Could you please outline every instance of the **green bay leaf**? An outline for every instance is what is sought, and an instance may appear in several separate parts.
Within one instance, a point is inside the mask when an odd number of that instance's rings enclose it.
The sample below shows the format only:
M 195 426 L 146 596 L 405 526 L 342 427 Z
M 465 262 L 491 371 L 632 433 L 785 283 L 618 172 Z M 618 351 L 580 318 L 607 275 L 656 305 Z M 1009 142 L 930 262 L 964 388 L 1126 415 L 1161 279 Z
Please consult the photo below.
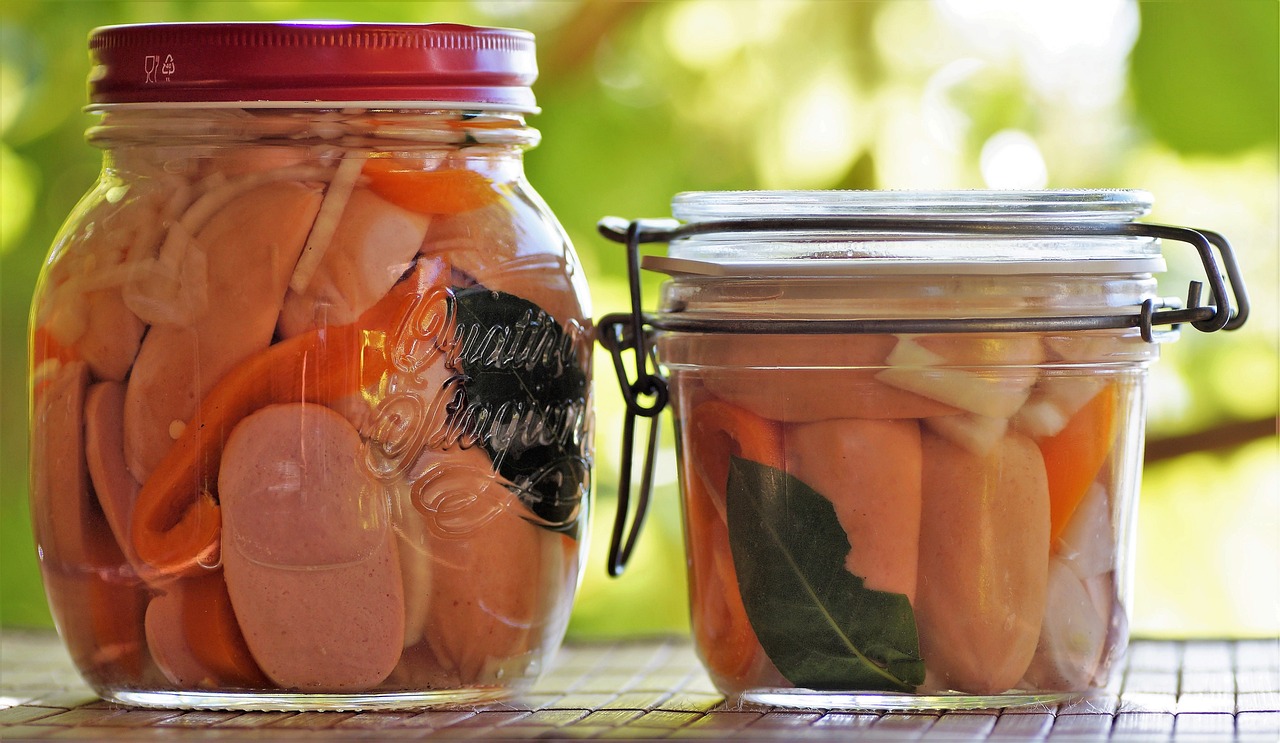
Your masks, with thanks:
M 913 611 L 905 595 L 866 589 L 863 579 L 848 572 L 843 563 L 851 546 L 830 502 L 803 482 L 779 469 L 736 457 L 731 459 L 727 490 L 727 516 L 731 550 L 747 616 L 765 652 L 780 672 L 796 686 L 821 690 L 880 690 L 909 692 L 924 681 L 924 670 Z

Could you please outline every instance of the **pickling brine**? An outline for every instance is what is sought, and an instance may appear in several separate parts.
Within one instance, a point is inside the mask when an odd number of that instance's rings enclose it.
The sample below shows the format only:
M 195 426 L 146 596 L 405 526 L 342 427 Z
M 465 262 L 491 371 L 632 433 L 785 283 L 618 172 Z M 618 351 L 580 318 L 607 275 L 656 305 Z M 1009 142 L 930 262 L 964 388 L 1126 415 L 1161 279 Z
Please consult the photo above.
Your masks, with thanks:
M 275 708 L 362 708 L 501 697 L 530 685 L 561 643 L 578 578 L 591 481 L 591 318 L 582 271 L 563 231 L 523 176 L 522 151 L 537 140 L 520 111 L 466 96 L 451 105 L 243 106 L 224 101 L 184 106 L 103 103 L 89 139 L 106 150 L 103 175 L 58 236 L 32 303 L 32 506 L 41 567 L 56 623 L 80 672 L 97 692 L 117 701 L 156 705 Z M 361 35 L 407 34 L 424 47 L 482 48 L 485 30 L 462 27 L 352 27 L 336 38 L 320 26 L 266 26 L 243 38 L 274 54 L 296 33 L 345 53 L 362 54 Z M 127 48 L 155 30 L 104 29 L 103 49 Z M 223 44 L 215 29 L 177 25 L 172 32 L 195 46 Z M 527 38 L 517 34 L 505 42 L 516 51 Z

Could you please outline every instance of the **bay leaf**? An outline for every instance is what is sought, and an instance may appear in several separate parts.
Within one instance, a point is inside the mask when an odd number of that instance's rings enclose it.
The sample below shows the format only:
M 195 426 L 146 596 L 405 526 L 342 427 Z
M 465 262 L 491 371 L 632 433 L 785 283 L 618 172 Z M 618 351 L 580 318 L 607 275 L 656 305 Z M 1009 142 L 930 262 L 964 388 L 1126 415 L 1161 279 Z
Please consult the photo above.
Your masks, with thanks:
M 906 595 L 867 589 L 862 578 L 849 573 L 843 564 L 851 546 L 830 502 L 803 482 L 777 468 L 735 457 L 731 459 L 726 495 L 730 545 L 746 614 L 763 648 L 778 670 L 796 686 L 818 690 L 880 690 L 909 692 L 924 681 L 924 673 L 913 610 Z

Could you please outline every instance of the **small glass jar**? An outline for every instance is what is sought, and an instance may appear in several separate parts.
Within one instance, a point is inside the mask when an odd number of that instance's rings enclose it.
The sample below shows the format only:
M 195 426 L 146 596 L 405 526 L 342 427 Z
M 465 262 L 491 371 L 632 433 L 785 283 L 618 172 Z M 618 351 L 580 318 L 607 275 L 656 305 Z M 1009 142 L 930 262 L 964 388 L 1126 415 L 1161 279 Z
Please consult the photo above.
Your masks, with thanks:
M 589 501 L 591 454 L 591 314 L 582 268 L 562 228 L 524 177 L 522 155 L 539 137 L 523 117 L 537 110 L 529 87 L 536 75 L 533 36 L 525 32 L 451 25 L 283 24 L 169 24 L 110 27 L 92 33 L 91 109 L 102 117 L 86 137 L 105 152 L 103 173 L 56 239 L 34 297 L 31 319 L 31 502 L 42 575 L 57 627 L 85 681 L 107 700 L 148 706 L 277 709 L 365 709 L 501 698 L 528 687 L 561 644 L 578 579 Z
M 675 416 L 695 647 L 716 686 L 730 698 L 769 705 L 826 708 L 969 708 L 1048 702 L 1105 688 L 1128 642 L 1136 501 L 1142 461 L 1145 377 L 1166 322 L 1193 322 L 1207 331 L 1244 322 L 1244 309 L 1232 318 L 1214 250 L 1201 251 L 1219 307 L 1201 307 L 1194 289 L 1187 310 L 1157 298 L 1154 274 L 1165 268 L 1157 237 L 1183 238 L 1210 249 L 1205 236 L 1133 222 L 1150 208 L 1149 195 L 1135 191 L 979 192 L 744 192 L 680 194 L 672 210 L 683 225 L 601 223 L 605 232 L 621 240 L 670 242 L 667 256 L 646 256 L 643 267 L 667 274 L 658 312 L 650 317 L 612 316 L 601 322 L 601 338 L 614 351 L 639 348 L 638 381 L 627 381 L 635 415 L 653 416 L 668 393 Z M 1243 306 L 1243 294 L 1226 241 L 1209 232 L 1228 269 Z M 650 334 L 659 367 L 644 359 Z

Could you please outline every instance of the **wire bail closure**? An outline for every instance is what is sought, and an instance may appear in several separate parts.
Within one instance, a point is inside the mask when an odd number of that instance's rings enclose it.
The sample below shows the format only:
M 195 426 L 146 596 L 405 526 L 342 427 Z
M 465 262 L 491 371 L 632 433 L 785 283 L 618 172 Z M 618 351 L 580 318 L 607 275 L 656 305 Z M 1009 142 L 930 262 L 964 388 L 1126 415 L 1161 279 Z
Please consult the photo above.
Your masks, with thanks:
M 609 576 L 617 577 L 622 574 L 633 550 L 646 514 L 652 489 L 652 476 L 659 434 L 659 417 L 669 400 L 668 383 L 657 362 L 649 320 L 642 310 L 639 247 L 652 223 L 640 219 L 627 224 L 621 235 L 627 246 L 627 267 L 631 312 L 607 315 L 598 325 L 599 341 L 610 353 L 626 405 L 624 420 L 617 511 L 609 549 L 607 568 Z M 649 424 L 640 487 L 636 496 L 635 513 L 630 529 L 625 528 L 631 500 L 631 475 L 637 418 L 649 418 Z M 632 351 L 636 379 L 630 381 L 624 357 L 627 351 Z M 648 404 L 641 400 L 646 397 L 653 397 Z
M 669 401 L 668 383 L 657 360 L 653 342 L 656 331 L 746 334 L 895 334 L 1049 332 L 1137 328 L 1145 342 L 1158 341 L 1157 326 L 1170 326 L 1173 331 L 1185 323 L 1203 332 L 1239 329 L 1249 317 L 1249 299 L 1233 250 L 1226 238 L 1214 231 L 1140 222 L 1015 222 L 969 219 L 930 219 L 866 217 L 797 217 L 717 220 L 682 224 L 675 220 L 604 217 L 596 227 L 605 238 L 626 245 L 631 312 L 606 314 L 598 323 L 599 341 L 610 352 L 627 409 L 624 423 L 617 510 L 606 569 L 611 576 L 621 575 L 633 550 L 649 504 L 660 414 Z M 809 230 L 886 232 L 944 236 L 949 235 L 1015 237 L 1141 237 L 1175 241 L 1191 245 L 1199 255 L 1209 290 L 1208 304 L 1202 304 L 1204 282 L 1190 281 L 1185 304 L 1176 298 L 1148 299 L 1131 313 L 1089 316 L 1064 316 L 897 319 L 692 319 L 644 314 L 641 304 L 639 245 L 714 233 L 791 232 Z M 632 498 L 631 488 L 636 418 L 650 418 L 640 483 L 630 528 L 626 526 Z M 633 352 L 634 382 L 629 376 L 624 359 L 627 351 Z

